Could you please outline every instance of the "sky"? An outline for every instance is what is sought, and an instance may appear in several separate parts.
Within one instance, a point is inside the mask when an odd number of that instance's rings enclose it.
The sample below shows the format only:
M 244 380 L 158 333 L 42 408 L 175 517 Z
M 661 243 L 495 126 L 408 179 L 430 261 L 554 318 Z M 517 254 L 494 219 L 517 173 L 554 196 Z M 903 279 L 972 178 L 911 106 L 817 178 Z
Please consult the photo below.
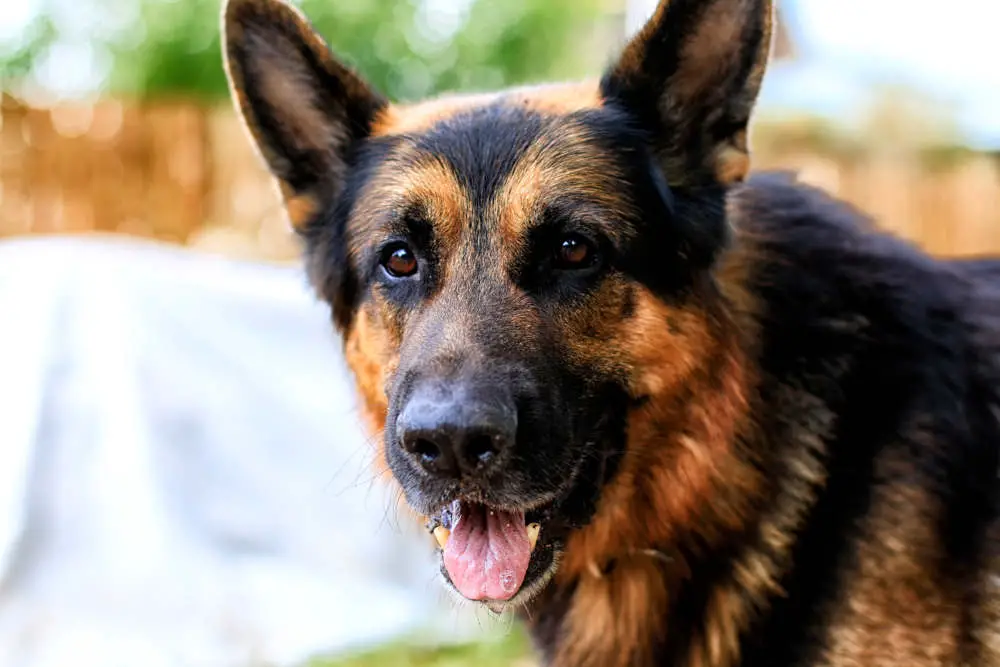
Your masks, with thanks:
M 899 82 L 909 84 L 952 108 L 963 138 L 977 148 L 1000 150 L 1000 39 L 995 32 L 1000 24 L 1000 0 L 950 0 L 944 8 L 915 0 L 780 0 L 786 5 L 793 35 L 802 51 L 799 62 L 771 68 L 761 95 L 762 109 L 799 109 L 836 118 L 853 113 L 862 104 L 872 83 Z M 15 37 L 37 10 L 40 0 L 0 0 L 0 42 Z M 66 80 L 75 69 L 78 81 L 86 80 L 85 54 L 67 52 L 63 63 L 53 63 L 52 69 Z M 627 0 L 629 26 L 635 28 L 652 12 L 657 0 Z M 436 6 L 468 0 L 433 0 Z
M 759 100 L 761 109 L 804 110 L 831 117 L 851 115 L 864 102 L 872 85 L 880 83 L 905 83 L 952 109 L 960 132 L 972 147 L 1000 151 L 1000 35 L 1000 0 L 950 0 L 944 7 L 917 0 L 780 0 L 802 57 L 794 64 L 771 67 Z M 656 0 L 629 0 L 629 26 L 634 28 L 655 9 Z
M 971 142 L 983 148 L 1000 149 L 1000 39 L 996 30 L 1000 24 L 1000 3 L 995 0 L 950 0 L 943 8 L 911 0 L 796 0 L 789 18 L 805 50 L 805 62 L 772 78 L 762 102 L 794 104 L 830 113 L 847 112 L 866 84 L 877 80 L 906 82 L 953 106 L 958 124 Z

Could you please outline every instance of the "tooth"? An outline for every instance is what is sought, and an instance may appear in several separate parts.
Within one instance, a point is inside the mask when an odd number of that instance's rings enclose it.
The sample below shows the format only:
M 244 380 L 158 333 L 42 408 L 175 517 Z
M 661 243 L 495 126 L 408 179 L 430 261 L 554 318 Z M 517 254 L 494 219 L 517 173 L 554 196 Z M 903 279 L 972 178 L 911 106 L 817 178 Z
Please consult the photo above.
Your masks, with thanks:
M 445 548 L 450 536 L 450 530 L 441 525 L 434 528 L 433 533 L 434 536 L 441 549 Z
M 530 546 L 531 551 L 534 550 L 537 542 L 540 530 L 540 524 L 536 523 L 532 523 L 527 526 L 527 534 Z

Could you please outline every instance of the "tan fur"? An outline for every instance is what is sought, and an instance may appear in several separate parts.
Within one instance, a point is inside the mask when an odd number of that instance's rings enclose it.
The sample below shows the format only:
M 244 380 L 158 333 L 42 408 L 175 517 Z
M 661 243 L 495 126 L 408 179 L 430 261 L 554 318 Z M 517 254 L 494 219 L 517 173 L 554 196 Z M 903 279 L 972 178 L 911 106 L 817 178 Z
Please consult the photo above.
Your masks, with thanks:
M 826 422 L 816 425 L 818 430 L 794 434 L 792 441 L 780 457 L 783 464 L 777 489 L 769 510 L 756 519 L 756 535 L 734 559 L 733 574 L 716 585 L 711 594 L 701 635 L 695 638 L 687 661 L 691 667 L 728 667 L 739 663 L 739 635 L 745 631 L 758 613 L 766 611 L 769 597 L 784 594 L 778 582 L 792 564 L 791 548 L 795 545 L 795 538 L 826 479 L 822 458 L 824 450 L 820 434 L 827 433 L 833 424 L 833 416 L 819 404 L 811 403 L 800 407 L 826 415 Z M 790 396 L 787 400 L 801 403 L 802 399 Z
M 311 194 L 305 195 L 296 195 L 287 188 L 282 188 L 285 201 L 285 207 L 288 218 L 293 228 L 299 229 L 304 227 L 319 212 L 319 205 L 315 197 Z
M 993 555 L 986 560 L 985 566 L 978 576 L 976 588 L 979 592 L 979 597 L 974 604 L 971 614 L 972 636 L 979 646 L 977 654 L 970 656 L 970 665 L 1000 665 L 1000 522 L 994 522 L 987 534 L 988 552 Z
M 629 436 L 626 451 L 614 481 L 604 488 L 597 512 L 589 524 L 569 539 L 556 580 L 564 582 L 587 578 L 594 566 L 630 558 L 630 554 L 657 545 L 670 545 L 680 537 L 678 531 L 696 531 L 708 544 L 718 540 L 724 531 L 738 529 L 749 517 L 746 501 L 757 496 L 761 480 L 745 463 L 747 454 L 735 451 L 736 435 L 747 422 L 748 396 L 753 380 L 745 360 L 730 341 L 715 339 L 703 313 L 673 312 L 653 298 L 642 295 L 637 298 L 637 310 L 611 348 L 627 351 L 636 374 L 635 393 L 649 398 L 629 416 Z M 640 658 L 641 646 L 630 633 L 614 635 L 592 629 L 581 613 L 579 622 L 567 623 L 567 644 L 593 660 L 581 664 L 631 664 L 627 660 Z M 619 617 L 634 618 L 637 612 L 662 601 L 654 586 L 648 598 L 628 598 L 618 603 L 614 611 Z M 663 321 L 675 321 L 673 331 L 662 326 Z M 626 602 L 639 610 L 621 608 Z M 711 508 L 703 500 L 712 497 Z
M 942 580 L 943 546 L 934 526 L 939 525 L 941 509 L 927 489 L 927 480 L 903 455 L 889 452 L 877 463 L 877 477 L 895 482 L 875 489 L 871 509 L 861 527 L 862 533 L 856 544 L 856 564 L 841 573 L 842 598 L 836 606 L 828 629 L 830 646 L 820 664 L 830 667 L 936 667 L 957 665 L 962 602 L 957 589 Z
M 826 480 L 824 437 L 830 434 L 835 422 L 834 415 L 819 401 L 787 387 L 786 394 L 775 399 L 788 405 L 798 405 L 802 412 L 815 415 L 808 427 L 791 432 L 786 447 L 776 455 L 781 464 L 775 475 L 779 480 L 765 511 L 753 519 L 755 534 L 735 557 L 732 575 L 718 582 L 711 594 L 701 634 L 694 638 L 687 660 L 688 667 L 727 667 L 737 664 L 740 658 L 738 640 L 758 613 L 766 611 L 769 597 L 784 594 L 778 583 L 792 565 L 792 550 L 796 537 Z M 737 330 L 743 333 L 741 348 L 753 355 L 758 337 L 760 306 L 745 288 L 748 272 L 766 259 L 759 250 L 760 242 L 744 226 L 753 210 L 751 197 L 738 188 L 728 200 L 727 211 L 734 239 L 730 249 L 720 260 L 715 275 L 731 316 L 738 323 Z M 755 425 L 745 424 L 744 437 L 755 438 Z
M 372 131 L 373 136 L 389 136 L 424 132 L 442 121 L 463 111 L 487 104 L 497 99 L 498 93 L 482 93 L 480 94 L 452 94 L 411 104 L 395 104 L 386 108 L 375 121 Z
M 613 347 L 636 351 L 637 391 L 654 399 L 630 418 L 630 431 L 635 431 L 615 483 L 605 489 L 597 516 L 568 545 L 556 580 L 566 582 L 579 578 L 582 591 L 597 593 L 576 596 L 567 625 L 567 653 L 556 666 L 642 664 L 641 643 L 632 642 L 634 628 L 621 628 L 597 619 L 592 626 L 583 609 L 594 610 L 592 618 L 634 618 L 641 610 L 658 605 L 661 615 L 667 594 L 659 588 L 688 575 L 683 561 L 666 564 L 636 553 L 653 544 L 671 544 L 675 530 L 695 530 L 710 543 L 724 530 L 752 524 L 757 526 L 756 536 L 735 559 L 732 577 L 721 580 L 711 593 L 700 636 L 694 636 L 686 664 L 692 667 L 728 667 L 739 660 L 738 637 L 767 605 L 768 597 L 782 592 L 777 582 L 790 566 L 794 538 L 825 479 L 821 435 L 832 426 L 833 418 L 820 404 L 801 407 L 829 418 L 809 431 L 795 434 L 784 455 L 781 479 L 764 515 L 754 515 L 744 501 L 760 497 L 762 479 L 738 461 L 732 444 L 737 431 L 749 438 L 754 428 L 746 412 L 753 379 L 745 360 L 709 336 L 704 313 L 666 313 L 666 307 L 658 304 L 644 312 L 640 305 L 634 318 L 635 339 L 623 339 Z M 729 317 L 735 318 L 745 338 L 734 349 L 753 350 L 758 306 L 744 288 L 747 272 L 758 254 L 755 243 L 737 227 L 735 242 L 718 267 L 719 289 L 725 295 Z M 649 578 L 631 590 L 649 590 L 647 598 L 618 598 L 602 592 L 602 586 L 620 585 L 620 578 L 595 580 L 594 573 L 611 561 L 629 564 L 618 577 Z M 712 353 L 724 360 L 713 377 L 721 378 L 715 388 L 701 387 L 709 379 L 699 373 Z M 651 619 L 639 625 L 647 638 L 669 630 Z M 672 412 L 664 407 L 684 387 L 684 409 Z M 739 197 L 731 201 L 731 220 L 738 224 L 741 214 Z M 674 321 L 673 342 L 662 333 L 664 320 Z M 711 511 L 698 510 L 710 496 Z M 636 558 L 645 559 L 643 567 L 635 567 Z M 661 574 L 656 582 L 651 567 Z
M 372 244 L 383 234 L 390 214 L 413 206 L 433 227 L 443 247 L 455 247 L 462 232 L 470 223 L 472 206 L 468 195 L 450 168 L 437 158 L 429 157 L 422 158 L 415 164 L 403 166 L 402 159 L 408 155 L 404 149 L 403 153 L 388 161 L 366 188 L 348 223 L 353 237 L 360 243 Z M 351 256 L 356 257 L 362 248 L 352 247 Z
M 667 629 L 661 614 L 669 601 L 668 583 L 662 575 L 660 563 L 654 558 L 644 555 L 623 558 L 611 571 L 599 576 L 591 574 L 581 577 L 565 622 L 571 633 L 554 659 L 551 667 L 627 667 L 633 664 L 645 664 L 649 657 L 645 652 L 651 638 L 663 636 Z
M 740 352 L 712 339 L 703 318 L 693 313 L 673 312 L 651 297 L 638 296 L 636 315 L 625 324 L 625 329 L 609 348 L 627 350 L 635 372 L 635 394 L 649 399 L 630 414 L 628 448 L 614 482 L 605 489 L 597 513 L 589 525 L 574 535 L 567 547 L 559 577 L 568 579 L 585 572 L 591 562 L 604 563 L 629 550 L 673 542 L 678 529 L 688 528 L 705 509 L 702 499 L 716 494 L 720 501 L 713 503 L 715 518 L 728 527 L 738 526 L 743 519 L 737 498 L 751 495 L 758 482 L 730 447 L 741 424 L 745 421 L 750 378 Z M 672 320 L 676 322 L 673 333 L 660 323 Z M 714 531 L 718 528 L 707 521 L 703 530 Z M 712 376 L 705 372 L 706 367 L 713 367 Z M 726 503 L 726 496 L 732 496 L 733 504 Z
M 617 166 L 603 153 L 590 145 L 581 128 L 570 122 L 551 133 L 546 139 L 549 147 L 543 148 L 538 144 L 529 148 L 493 198 L 490 215 L 499 222 L 498 229 L 505 242 L 502 251 L 508 260 L 517 254 L 529 228 L 538 224 L 546 206 L 560 196 L 573 195 L 581 215 L 590 215 L 592 220 L 634 219 L 635 212 L 620 190 L 612 187 L 615 179 L 620 177 Z
M 385 109 L 376 121 L 372 133 L 376 136 L 386 136 L 424 132 L 442 121 L 462 112 L 500 101 L 506 104 L 526 106 L 545 114 L 560 115 L 583 109 L 599 106 L 601 102 L 596 80 L 576 83 L 543 84 L 512 89 L 497 93 L 451 94 L 428 100 L 410 104 L 393 105 Z
M 734 145 L 722 145 L 716 154 L 714 161 L 716 177 L 719 183 L 731 184 L 743 181 L 749 172 L 750 166 L 750 160 L 745 143 L 741 146 L 733 144 Z
M 394 363 L 390 344 L 384 328 L 379 322 L 379 316 L 370 309 L 363 309 L 357 314 L 355 322 L 345 342 L 345 358 L 354 375 L 356 388 L 361 399 L 360 405 L 363 417 L 370 433 L 380 436 L 384 427 L 388 404 L 384 386 L 387 374 L 392 370 Z M 377 437 L 377 442 L 381 444 L 381 437 Z
M 511 104 L 520 104 L 543 113 L 554 115 L 564 115 L 583 110 L 600 106 L 603 102 L 600 96 L 597 80 L 584 80 L 586 81 L 554 84 L 542 84 L 513 89 L 507 92 L 505 96 Z

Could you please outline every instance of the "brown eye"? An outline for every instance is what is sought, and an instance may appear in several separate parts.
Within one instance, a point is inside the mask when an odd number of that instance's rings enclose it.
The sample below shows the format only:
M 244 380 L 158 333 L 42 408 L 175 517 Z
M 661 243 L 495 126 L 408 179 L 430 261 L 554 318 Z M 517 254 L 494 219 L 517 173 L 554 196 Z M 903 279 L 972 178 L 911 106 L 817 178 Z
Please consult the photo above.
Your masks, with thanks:
M 418 264 L 416 257 L 407 245 L 397 244 L 388 248 L 383 256 L 382 264 L 388 274 L 393 277 L 398 278 L 403 278 L 411 276 L 417 272 Z
M 577 234 L 571 234 L 560 238 L 556 252 L 556 263 L 558 268 L 570 270 L 584 268 L 591 264 L 595 255 L 595 249 L 589 240 Z

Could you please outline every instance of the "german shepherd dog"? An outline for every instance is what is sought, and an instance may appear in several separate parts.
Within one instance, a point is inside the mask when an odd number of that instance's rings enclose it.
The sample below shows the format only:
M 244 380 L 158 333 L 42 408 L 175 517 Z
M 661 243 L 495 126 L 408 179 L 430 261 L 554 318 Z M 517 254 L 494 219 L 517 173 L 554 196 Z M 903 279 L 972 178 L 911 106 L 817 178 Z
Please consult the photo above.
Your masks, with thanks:
M 749 175 L 748 123 L 770 54 L 772 0 L 666 0 L 598 80 L 441 98 L 405 105 L 389 101 L 334 56 L 300 13 L 277 0 L 230 0 L 224 12 L 225 52 L 232 93 L 303 241 L 309 278 L 332 312 L 368 424 L 381 441 L 379 457 L 440 546 L 441 578 L 456 594 L 497 611 L 512 609 L 523 617 L 544 664 L 556 667 L 1000 666 L 1000 525 L 997 502 L 1000 433 L 1000 262 L 935 259 L 879 230 L 849 207 L 782 174 Z

